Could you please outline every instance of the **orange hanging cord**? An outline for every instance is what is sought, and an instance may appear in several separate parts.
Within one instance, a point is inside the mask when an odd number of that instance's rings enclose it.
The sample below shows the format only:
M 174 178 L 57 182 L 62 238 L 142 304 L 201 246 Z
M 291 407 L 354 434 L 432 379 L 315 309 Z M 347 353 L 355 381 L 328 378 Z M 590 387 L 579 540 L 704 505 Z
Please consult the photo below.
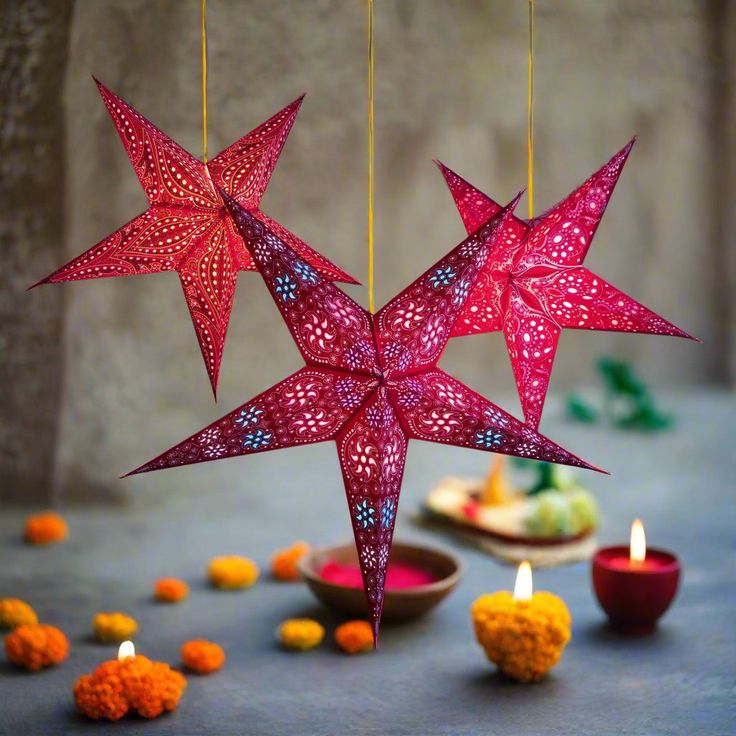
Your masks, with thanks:
M 534 115 L 533 111 L 534 65 L 534 22 L 535 0 L 528 0 L 528 11 L 529 15 L 528 28 L 528 86 L 527 145 L 528 167 L 527 175 L 528 207 L 528 218 L 533 219 L 534 203 Z
M 202 76 L 202 118 L 203 122 L 202 135 L 203 161 L 207 164 L 207 47 L 206 24 L 206 0 L 201 0 L 201 54 Z
M 369 310 L 372 314 L 375 310 L 374 293 L 374 0 L 368 0 L 368 272 Z

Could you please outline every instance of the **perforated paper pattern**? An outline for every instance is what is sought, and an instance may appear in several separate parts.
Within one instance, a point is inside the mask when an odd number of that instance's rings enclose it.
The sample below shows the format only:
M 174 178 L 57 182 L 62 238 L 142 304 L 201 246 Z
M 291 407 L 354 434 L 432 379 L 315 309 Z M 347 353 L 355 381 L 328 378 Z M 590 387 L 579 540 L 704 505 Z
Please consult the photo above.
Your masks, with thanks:
M 196 159 L 129 105 L 98 82 L 98 87 L 149 202 L 148 210 L 84 253 L 63 266 L 39 283 L 50 283 L 168 271 L 178 272 L 213 390 L 216 394 L 219 373 L 238 272 L 256 270 L 252 259 L 231 219 L 218 190 L 222 189 L 266 223 L 310 265 L 327 278 L 355 282 L 351 277 L 259 210 L 259 205 L 302 101 L 298 99 L 206 163 Z
M 380 621 L 388 557 L 391 546 L 408 443 L 410 438 L 585 467 L 592 467 L 527 426 L 436 367 L 457 318 L 511 211 L 507 208 L 463 242 L 373 316 L 307 264 L 288 244 L 226 194 L 235 223 L 308 366 L 133 472 L 142 472 L 334 439 L 337 447 L 370 616 L 376 637 Z
M 525 419 L 535 428 L 539 424 L 552 370 L 559 337 L 563 328 L 617 331 L 691 337 L 687 334 L 582 266 L 584 259 L 633 144 L 633 140 L 565 199 L 542 215 L 529 221 L 510 216 L 474 286 L 453 329 L 452 337 L 503 330 Z M 498 214 L 500 206 L 449 168 L 438 162 L 468 233 L 474 232 Z

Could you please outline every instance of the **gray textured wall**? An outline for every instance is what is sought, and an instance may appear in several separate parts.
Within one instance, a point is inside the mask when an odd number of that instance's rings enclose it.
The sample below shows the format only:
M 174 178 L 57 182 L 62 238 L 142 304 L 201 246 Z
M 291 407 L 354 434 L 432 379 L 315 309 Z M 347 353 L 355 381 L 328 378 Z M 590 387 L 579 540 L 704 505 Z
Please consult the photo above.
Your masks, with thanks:
M 50 290 L 28 299 L 25 288 L 38 278 L 39 270 L 52 269 L 64 256 L 64 120 L 60 90 L 64 83 L 65 57 L 72 3 L 0 3 L 0 214 L 0 375 L 0 487 L 4 498 L 23 499 L 50 495 L 54 469 L 62 386 L 60 373 L 63 362 L 63 292 Z
M 668 338 L 567 332 L 562 339 L 553 380 L 553 392 L 591 379 L 591 360 L 603 351 L 635 359 L 648 380 L 670 384 L 728 383 L 734 343 L 729 339 L 733 291 L 733 122 L 735 3 L 679 0 L 539 0 L 537 15 L 536 117 L 538 210 L 568 193 L 636 133 L 640 136 L 586 263 L 621 288 L 706 342 L 703 346 Z M 39 435 L 56 460 L 31 483 L 41 499 L 52 487 L 68 496 L 105 498 L 126 491 L 116 477 L 300 366 L 300 360 L 257 274 L 241 275 L 221 374 L 219 407 L 215 407 L 177 278 L 171 274 L 43 287 L 12 302 L 2 330 L 16 336 L 9 346 L 38 362 L 52 399 L 40 399 L 24 385 L 23 364 L 11 356 L 4 386 L 14 386 L 2 422 L 27 446 L 0 466 L 3 480 L 28 464 Z M 384 301 L 463 237 L 463 229 L 432 158 L 436 156 L 503 201 L 525 184 L 526 3 L 520 0 L 380 0 L 376 1 L 377 303 Z M 264 209 L 359 278 L 365 277 L 366 120 L 365 9 L 363 0 L 209 0 L 210 151 L 224 147 L 306 89 L 307 98 L 264 200 Z M 88 247 L 145 208 L 145 199 L 89 74 L 93 73 L 196 155 L 201 151 L 199 0 L 77 0 L 73 4 L 66 58 L 60 40 L 27 85 L 34 94 L 49 93 L 46 115 L 35 120 L 34 134 L 45 141 L 47 122 L 64 141 L 65 176 L 40 193 L 42 218 L 13 229 L 6 239 L 28 282 Z M 514 385 L 500 335 L 453 341 L 444 364 L 488 396 L 510 396 Z M 58 152 L 47 151 L 33 159 L 50 172 L 59 170 Z M 17 208 L 30 208 L 22 182 L 11 180 Z M 235 477 L 243 467 L 231 462 L 216 474 L 219 483 Z M 3 276 L 2 298 L 19 293 L 18 283 Z M 165 473 L 148 478 L 147 485 L 175 487 Z M 202 474 L 181 474 L 174 483 L 201 482 Z M 63 333 L 56 294 L 64 293 Z M 3 123 L 3 147 L 14 141 Z M 63 214 L 55 204 L 63 181 Z M 4 2 L 8 13 L 27 3 Z M 52 27 L 64 32 L 63 11 Z M 64 85 L 55 79 L 66 62 Z M 13 312 L 25 315 L 14 329 Z M 365 290 L 351 290 L 365 304 Z M 3 99 L 11 83 L 3 76 Z M 66 9 L 71 3 L 40 4 Z

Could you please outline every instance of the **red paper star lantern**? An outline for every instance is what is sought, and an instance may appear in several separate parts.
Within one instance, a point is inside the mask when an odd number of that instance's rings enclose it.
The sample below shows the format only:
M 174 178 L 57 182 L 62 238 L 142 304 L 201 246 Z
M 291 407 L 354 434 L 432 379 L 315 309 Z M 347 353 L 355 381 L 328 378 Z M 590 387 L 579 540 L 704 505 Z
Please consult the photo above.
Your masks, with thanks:
M 506 221 L 505 230 L 478 279 L 453 329 L 452 337 L 503 330 L 525 418 L 536 429 L 540 420 L 559 337 L 562 328 L 617 331 L 668 335 L 693 338 L 581 265 L 633 144 L 633 140 L 564 200 L 540 216 L 528 221 L 512 216 Z M 498 214 L 502 207 L 440 162 L 436 162 L 442 171 L 468 232 L 473 232 Z
M 378 633 L 387 565 L 409 438 L 585 467 L 592 467 L 525 425 L 436 367 L 455 323 L 516 202 L 481 227 L 374 315 L 369 313 L 335 285 L 323 279 L 282 238 L 225 194 L 234 220 L 307 366 L 136 470 L 136 473 L 331 440 L 336 441 L 374 636 Z
M 259 205 L 303 99 L 299 98 L 205 164 L 186 151 L 128 104 L 97 82 L 101 94 L 149 201 L 149 209 L 88 250 L 36 284 L 172 271 L 179 275 L 215 397 L 238 272 L 257 270 L 225 207 L 219 189 L 224 190 L 286 242 L 307 262 L 328 279 L 357 283 L 354 279 L 261 211 Z

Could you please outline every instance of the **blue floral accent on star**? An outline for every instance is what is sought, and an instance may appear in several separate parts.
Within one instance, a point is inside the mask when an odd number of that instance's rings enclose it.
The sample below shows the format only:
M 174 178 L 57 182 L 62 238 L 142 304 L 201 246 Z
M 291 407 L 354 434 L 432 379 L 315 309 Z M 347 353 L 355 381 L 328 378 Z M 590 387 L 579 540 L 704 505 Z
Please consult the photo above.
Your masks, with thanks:
M 271 444 L 273 437 L 273 432 L 266 430 L 258 429 L 253 432 L 246 434 L 243 440 L 243 447 L 247 449 L 258 450 L 266 447 Z
M 318 277 L 314 269 L 308 264 L 300 260 L 296 260 L 293 267 L 297 275 L 302 281 L 313 285 L 317 283 Z
M 483 447 L 489 449 L 500 447 L 503 442 L 503 435 L 492 429 L 478 430 L 475 435 L 475 444 Z
M 356 509 L 355 517 L 356 521 L 361 525 L 364 530 L 371 526 L 375 525 L 375 519 L 376 509 L 370 505 L 367 499 L 356 504 L 355 511 Z
M 243 408 L 240 412 L 234 419 L 234 423 L 239 425 L 244 428 L 257 424 L 264 412 L 261 408 L 256 405 Z
M 275 280 L 275 291 L 284 303 L 290 300 L 296 300 L 297 298 L 296 294 L 298 286 L 296 281 L 288 274 L 284 274 L 283 276 L 277 276 Z
M 381 526 L 385 529 L 389 528 L 395 519 L 396 511 L 396 505 L 394 499 L 387 499 L 384 503 L 381 509 Z
M 457 272 L 450 266 L 436 268 L 429 277 L 429 281 L 435 289 L 445 286 L 447 286 L 451 284 L 457 275 Z

